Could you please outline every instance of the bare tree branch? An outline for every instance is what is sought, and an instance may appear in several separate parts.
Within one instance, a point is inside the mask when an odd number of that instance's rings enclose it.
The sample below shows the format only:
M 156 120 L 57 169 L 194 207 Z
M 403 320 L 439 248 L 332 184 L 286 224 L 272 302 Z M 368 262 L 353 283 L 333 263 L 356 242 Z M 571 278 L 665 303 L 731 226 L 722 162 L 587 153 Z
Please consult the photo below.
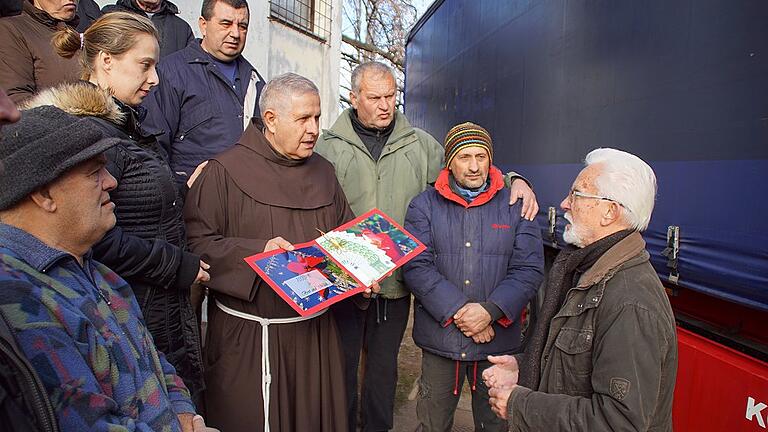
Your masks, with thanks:
M 343 49 L 341 56 L 344 81 L 348 81 L 348 74 L 359 64 L 366 61 L 377 60 L 390 64 L 394 70 L 398 88 L 400 92 L 398 96 L 398 107 L 402 106 L 402 92 L 404 80 L 405 47 L 408 31 L 415 24 L 417 10 L 410 0 L 344 0 L 342 5 L 344 9 L 345 30 L 342 35 Z M 346 108 L 350 102 L 342 95 L 339 100 L 340 106 Z M 339 92 L 344 93 L 343 84 Z
M 388 60 L 394 65 L 401 69 L 402 69 L 404 65 L 402 60 L 397 58 L 393 53 L 385 51 L 378 47 L 371 44 L 356 40 L 352 38 L 342 34 L 342 41 L 360 50 L 373 54 L 377 54 L 384 58 Z
M 342 57 L 342 60 L 346 61 L 349 63 L 359 64 L 361 63 L 359 59 L 347 53 L 343 52 L 341 53 Z

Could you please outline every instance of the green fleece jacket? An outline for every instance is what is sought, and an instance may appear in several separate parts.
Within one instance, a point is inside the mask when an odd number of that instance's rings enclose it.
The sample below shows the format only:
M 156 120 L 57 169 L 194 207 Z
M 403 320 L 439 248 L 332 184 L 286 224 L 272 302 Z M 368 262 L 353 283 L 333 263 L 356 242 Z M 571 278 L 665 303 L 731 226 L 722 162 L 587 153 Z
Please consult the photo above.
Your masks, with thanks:
M 331 129 L 325 130 L 318 140 L 315 151 L 334 164 L 336 174 L 351 207 L 355 215 L 360 215 L 374 208 L 378 208 L 402 225 L 408 205 L 413 198 L 426 189 L 428 185 L 434 183 L 443 166 L 444 154 L 443 147 L 428 133 L 411 125 L 403 114 L 396 111 L 394 129 L 385 145 L 378 161 L 374 161 L 370 153 L 353 128 L 350 115 L 354 115 L 351 109 L 347 109 L 339 117 Z M 400 271 L 381 283 L 381 296 L 390 299 L 400 298 L 409 294 L 403 284 Z

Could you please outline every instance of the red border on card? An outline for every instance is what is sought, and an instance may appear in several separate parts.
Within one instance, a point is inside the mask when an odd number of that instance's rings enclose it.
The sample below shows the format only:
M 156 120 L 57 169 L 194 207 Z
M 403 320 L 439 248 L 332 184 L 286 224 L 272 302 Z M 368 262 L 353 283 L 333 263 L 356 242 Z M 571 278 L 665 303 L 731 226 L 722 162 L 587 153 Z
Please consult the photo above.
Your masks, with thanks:
M 366 219 L 375 214 L 380 216 L 396 228 L 404 233 L 416 243 L 417 247 L 413 250 L 399 259 L 395 264 L 395 268 L 390 273 L 383 276 L 376 280 L 376 283 L 392 275 L 393 272 L 422 252 L 426 250 L 426 246 L 414 236 L 400 225 L 393 220 L 387 215 L 375 207 L 367 212 L 336 228 L 331 231 L 339 232 L 344 231 L 348 228 L 355 225 L 361 221 Z M 354 278 L 354 275 L 334 259 L 332 257 L 321 245 L 317 244 L 318 247 L 328 256 Z
M 277 294 L 290 306 L 298 313 L 302 316 L 308 316 L 327 308 L 336 303 L 351 296 L 364 291 L 367 288 L 355 278 L 355 280 L 358 284 L 358 288 L 347 291 L 332 298 L 305 310 L 300 307 L 291 297 L 260 268 L 255 263 L 255 261 L 275 255 L 286 252 L 284 249 L 277 249 L 273 251 L 259 253 L 244 258 L 245 262 L 258 274 L 262 281 L 266 282 L 270 287 Z M 318 247 L 328 258 L 335 262 L 332 257 L 328 256 L 326 251 L 319 247 L 320 246 L 314 241 L 293 245 L 297 249 L 310 246 Z M 349 273 L 345 267 L 344 272 Z
M 359 287 L 336 296 L 308 309 L 304 310 L 276 283 L 256 265 L 255 261 L 285 252 L 282 248 L 273 251 L 254 254 L 243 259 L 259 276 L 265 282 L 291 307 L 302 316 L 308 316 L 327 308 L 334 304 L 351 296 L 363 292 L 367 287 L 357 277 L 328 253 L 328 252 L 314 240 L 309 242 L 293 245 L 297 249 L 312 246 L 319 248 L 326 256 L 340 267 L 358 283 Z M 380 216 L 409 237 L 417 243 L 417 247 L 412 251 L 402 257 L 395 263 L 395 267 L 390 273 L 379 278 L 377 282 L 391 276 L 392 273 L 414 257 L 426 250 L 426 246 L 414 236 L 385 214 L 376 208 L 375 208 L 332 230 L 339 232 L 351 227 L 375 214 Z

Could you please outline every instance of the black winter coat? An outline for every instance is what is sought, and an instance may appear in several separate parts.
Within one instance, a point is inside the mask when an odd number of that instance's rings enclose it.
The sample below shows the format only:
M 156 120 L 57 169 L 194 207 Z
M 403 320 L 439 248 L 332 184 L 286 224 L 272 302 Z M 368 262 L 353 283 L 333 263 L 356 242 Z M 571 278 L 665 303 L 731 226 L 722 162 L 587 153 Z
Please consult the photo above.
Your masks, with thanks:
M 139 125 L 138 112 L 124 105 L 90 83 L 82 81 L 46 90 L 30 101 L 30 108 L 41 105 L 54 105 L 71 114 L 90 117 L 97 121 L 108 137 L 124 138 L 121 143 L 107 151 L 107 170 L 118 180 L 117 188 L 109 193 L 114 204 L 117 223 L 93 249 L 95 259 L 105 264 L 130 283 L 143 313 L 146 324 L 159 351 L 163 352 L 189 389 L 195 402 L 199 401 L 204 386 L 202 375 L 202 351 L 197 317 L 190 301 L 190 287 L 197 275 L 200 257 L 187 251 L 185 229 L 182 211 L 186 186 L 177 184 L 167 161 L 167 156 L 152 135 L 144 134 Z
M 97 3 L 93 0 L 79 0 L 77 7 L 77 14 L 79 21 L 76 28 L 78 32 L 82 33 L 96 20 L 101 17 L 102 13 Z
M 0 313 L 0 431 L 17 432 L 58 432 L 59 429 L 55 413 L 47 392 L 35 370 L 21 350 L 17 345 L 10 326 L 2 313 Z
M 150 19 L 158 30 L 160 37 L 159 43 L 160 49 L 160 59 L 187 46 L 194 38 L 192 30 L 188 23 L 177 15 L 179 11 L 176 5 L 167 0 L 163 0 L 159 11 L 154 13 Z M 136 13 L 149 18 L 147 14 L 140 8 L 135 0 L 118 0 L 116 4 L 104 6 L 101 12 L 106 13 L 118 11 L 122 11 Z
M 184 381 L 195 399 L 203 388 L 202 372 L 202 359 L 197 318 L 189 299 L 190 288 L 198 272 L 200 256 L 186 251 L 186 238 L 182 212 L 184 185 L 179 185 L 170 169 L 165 154 L 153 136 L 142 134 L 135 112 L 126 106 L 121 106 L 128 117 L 125 124 L 117 125 L 105 120 L 99 120 L 109 135 L 128 139 L 107 151 L 107 169 L 118 181 L 118 187 L 109 194 L 115 205 L 117 223 L 94 248 L 94 257 L 114 270 L 132 286 L 158 350 L 162 351 Z

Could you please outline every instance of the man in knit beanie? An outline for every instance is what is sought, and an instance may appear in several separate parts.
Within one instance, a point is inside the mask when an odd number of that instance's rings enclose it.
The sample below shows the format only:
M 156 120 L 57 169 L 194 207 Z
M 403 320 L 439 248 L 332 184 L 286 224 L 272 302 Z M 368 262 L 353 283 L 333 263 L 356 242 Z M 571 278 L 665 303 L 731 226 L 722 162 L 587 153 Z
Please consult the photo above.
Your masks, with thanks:
M 536 292 L 543 278 L 543 251 L 538 224 L 520 217 L 520 203 L 509 207 L 502 172 L 492 165 L 493 149 L 491 135 L 482 127 L 473 123 L 461 123 L 447 133 L 444 146 L 446 166 L 440 173 L 434 186 L 414 198 L 406 213 L 405 228 L 425 244 L 428 249 L 404 266 L 404 280 L 416 299 L 413 339 L 423 352 L 417 413 L 423 432 L 452 430 L 453 418 L 465 378 L 470 382 L 475 430 L 506 431 L 506 422 L 494 415 L 488 402 L 488 388 L 479 377 L 491 365 L 486 359 L 488 355 L 510 354 L 520 351 L 520 315 Z
M 449 182 L 452 190 L 467 200 L 472 200 L 487 189 L 490 185 L 489 170 L 491 166 L 493 154 L 492 141 L 488 132 L 482 127 L 470 122 L 466 122 L 453 127 L 447 134 L 445 140 L 445 167 L 450 171 Z
M 445 166 L 450 167 L 451 163 L 456 155 L 463 149 L 469 147 L 476 147 L 485 149 L 489 158 L 489 162 L 492 162 L 493 152 L 492 141 L 489 133 L 481 126 L 470 122 L 466 122 L 455 126 L 447 133 L 445 140 Z

